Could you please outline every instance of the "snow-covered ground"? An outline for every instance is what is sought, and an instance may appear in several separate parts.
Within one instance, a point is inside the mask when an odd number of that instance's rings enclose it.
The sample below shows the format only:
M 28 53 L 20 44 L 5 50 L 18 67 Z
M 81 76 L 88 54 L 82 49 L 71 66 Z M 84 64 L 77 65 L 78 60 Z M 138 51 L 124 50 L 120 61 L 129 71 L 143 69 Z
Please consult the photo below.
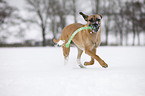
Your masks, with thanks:
M 108 68 L 102 68 L 96 61 L 93 66 L 89 66 L 86 68 L 81 69 L 74 66 L 78 64 L 76 62 L 77 48 L 71 48 L 71 52 L 69 58 L 68 65 L 64 66 L 64 62 L 62 54 L 62 49 L 57 47 L 47 47 L 43 48 L 39 47 L 37 48 L 0 48 L 0 96 L 145 96 L 145 47 L 99 47 L 97 54 L 105 60 L 109 66 Z M 82 58 L 82 62 L 90 60 L 89 56 L 83 53 Z

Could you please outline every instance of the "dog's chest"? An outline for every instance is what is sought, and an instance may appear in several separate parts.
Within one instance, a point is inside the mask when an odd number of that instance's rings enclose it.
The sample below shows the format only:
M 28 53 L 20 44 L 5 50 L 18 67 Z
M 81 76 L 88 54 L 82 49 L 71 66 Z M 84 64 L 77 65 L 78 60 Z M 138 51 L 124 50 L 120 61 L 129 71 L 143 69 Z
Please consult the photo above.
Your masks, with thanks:
M 85 48 L 93 49 L 98 47 L 100 45 L 101 39 L 101 31 L 99 31 L 96 33 L 92 33 L 88 31 L 89 32 L 82 31 L 84 32 L 77 33 L 79 34 L 75 36 L 73 40 L 73 42 L 76 44 L 74 45 L 78 45 L 76 46 L 82 50 L 85 50 Z
M 91 37 L 90 41 L 92 44 L 93 49 L 95 46 L 95 48 L 99 46 L 101 42 L 101 32 L 99 30 L 99 32 L 92 34 L 94 33 L 90 33 L 90 39 Z
M 77 46 L 82 50 L 85 50 L 83 49 L 88 48 L 92 50 L 92 49 L 96 48 L 100 45 L 101 41 L 101 33 L 99 32 L 95 33 L 90 33 L 86 35 L 87 36 L 83 38 L 82 36 L 82 43 Z

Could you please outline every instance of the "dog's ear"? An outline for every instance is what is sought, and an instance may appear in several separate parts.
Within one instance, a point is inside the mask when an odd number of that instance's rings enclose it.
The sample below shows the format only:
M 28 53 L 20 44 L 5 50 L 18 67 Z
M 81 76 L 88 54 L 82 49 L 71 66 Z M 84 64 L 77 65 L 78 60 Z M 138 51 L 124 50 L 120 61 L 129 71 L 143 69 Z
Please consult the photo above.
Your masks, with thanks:
M 101 18 L 102 20 L 102 15 L 99 14 Z
M 78 14 L 82 15 L 86 22 L 88 19 L 88 15 L 85 15 L 85 14 L 81 12 Z

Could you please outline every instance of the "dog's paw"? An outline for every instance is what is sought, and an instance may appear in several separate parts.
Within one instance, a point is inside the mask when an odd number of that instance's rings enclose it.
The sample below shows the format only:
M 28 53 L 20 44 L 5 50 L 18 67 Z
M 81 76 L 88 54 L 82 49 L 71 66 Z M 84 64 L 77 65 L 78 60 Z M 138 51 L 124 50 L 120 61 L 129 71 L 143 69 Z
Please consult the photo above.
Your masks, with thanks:
M 108 67 L 107 63 L 105 66 L 101 66 L 104 68 L 108 68 Z
M 103 63 L 100 65 L 104 68 L 107 68 L 108 66 L 103 60 Z
M 81 68 L 86 68 L 81 64 L 78 66 Z
M 84 64 L 85 66 L 89 65 L 93 65 L 95 63 L 93 62 L 85 62 Z

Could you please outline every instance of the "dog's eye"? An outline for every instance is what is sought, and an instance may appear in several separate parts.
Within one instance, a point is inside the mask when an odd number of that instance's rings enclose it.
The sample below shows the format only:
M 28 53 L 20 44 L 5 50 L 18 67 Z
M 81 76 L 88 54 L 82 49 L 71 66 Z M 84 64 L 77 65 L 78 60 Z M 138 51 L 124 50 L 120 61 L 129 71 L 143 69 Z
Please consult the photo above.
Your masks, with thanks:
M 100 21 L 101 19 L 96 18 L 98 19 L 95 20 Z
M 92 18 L 88 21 L 93 22 L 93 18 Z

